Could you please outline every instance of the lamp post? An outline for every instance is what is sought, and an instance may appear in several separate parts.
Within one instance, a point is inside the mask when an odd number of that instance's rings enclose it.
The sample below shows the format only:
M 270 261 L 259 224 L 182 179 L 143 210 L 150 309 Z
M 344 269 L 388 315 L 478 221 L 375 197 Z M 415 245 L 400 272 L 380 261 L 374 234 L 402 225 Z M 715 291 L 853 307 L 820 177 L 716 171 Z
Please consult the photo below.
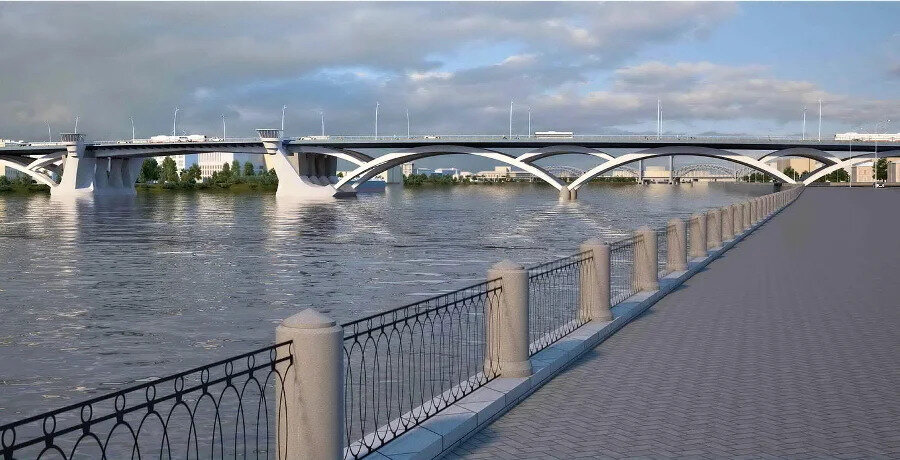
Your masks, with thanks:
M 661 135 L 661 101 L 659 98 L 657 101 L 657 139 L 660 139 Z
M 822 102 L 820 98 L 818 101 L 819 116 L 818 123 L 818 141 L 821 141 L 822 118 Z
M 411 138 L 410 133 L 410 122 L 409 111 L 407 107 L 406 111 L 407 131 L 407 139 L 409 139 Z
M 48 142 L 52 142 L 52 134 L 51 125 L 49 121 L 47 122 L 48 132 Z
M 226 122 L 226 118 L 225 114 L 222 114 L 221 117 L 222 121 L 223 137 L 222 135 L 223 140 L 227 139 Z
M 321 136 L 325 137 L 325 124 L 324 111 L 320 110 L 321 126 Z
M 513 107 L 514 101 L 512 100 L 510 101 L 509 120 L 509 132 L 508 136 L 510 140 L 512 137 L 512 125 Z
M 132 116 L 130 117 L 132 132 L 132 142 L 134 142 L 136 135 L 135 137 L 135 132 L 134 117 Z
M 802 137 L 800 139 L 805 140 L 806 127 L 806 123 L 807 107 L 804 107 L 803 112 L 802 133 Z
M 281 124 L 281 128 L 282 134 L 283 136 L 285 125 L 285 114 L 287 106 L 285 105 L 283 105 L 282 109 Z
M 173 129 L 172 136 L 174 137 L 176 134 L 177 112 L 178 114 L 179 108 L 177 107 L 176 106 L 174 110 L 173 123 Z
M 79 117 L 77 116 L 75 116 L 74 123 L 74 133 L 77 134 L 78 130 L 78 125 Z M 877 151 L 877 148 L 876 149 Z
M 530 138 L 532 135 L 532 131 L 531 118 L 532 120 L 531 113 L 531 108 L 529 105 L 528 110 L 528 137 Z
M 378 115 L 380 104 L 377 100 L 376 102 L 375 115 L 375 137 L 376 141 L 378 137 Z

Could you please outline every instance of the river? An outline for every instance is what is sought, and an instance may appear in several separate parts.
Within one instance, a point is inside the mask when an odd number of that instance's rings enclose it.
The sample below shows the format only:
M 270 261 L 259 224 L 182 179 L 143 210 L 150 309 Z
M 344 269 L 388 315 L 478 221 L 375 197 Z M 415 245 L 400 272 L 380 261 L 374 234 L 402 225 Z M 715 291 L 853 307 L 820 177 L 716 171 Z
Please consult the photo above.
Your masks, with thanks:
M 318 204 L 286 204 L 270 194 L 143 192 L 133 199 L 87 203 L 59 203 L 44 195 L 0 195 L 0 424 L 154 377 L 158 377 L 272 343 L 276 323 L 302 309 L 315 308 L 342 322 L 483 280 L 487 267 L 505 257 L 529 265 L 573 253 L 580 242 L 595 235 L 611 242 L 641 225 L 661 226 L 666 220 L 771 192 L 771 185 L 701 183 L 678 185 L 592 185 L 581 190 L 577 202 L 558 202 L 555 189 L 537 184 L 519 184 L 408 188 L 390 185 L 384 194 L 361 194 L 358 198 Z

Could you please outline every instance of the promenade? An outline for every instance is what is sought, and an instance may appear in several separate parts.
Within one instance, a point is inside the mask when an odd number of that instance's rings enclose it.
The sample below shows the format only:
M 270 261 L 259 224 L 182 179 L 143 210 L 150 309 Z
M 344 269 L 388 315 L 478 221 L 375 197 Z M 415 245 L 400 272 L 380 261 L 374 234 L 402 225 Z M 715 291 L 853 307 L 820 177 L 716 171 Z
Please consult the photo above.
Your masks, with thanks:
M 732 457 L 809 458 L 900 457 L 900 215 L 900 190 L 810 188 L 794 203 L 645 313 L 496 421 L 464 442 L 445 458 L 465 458 Z

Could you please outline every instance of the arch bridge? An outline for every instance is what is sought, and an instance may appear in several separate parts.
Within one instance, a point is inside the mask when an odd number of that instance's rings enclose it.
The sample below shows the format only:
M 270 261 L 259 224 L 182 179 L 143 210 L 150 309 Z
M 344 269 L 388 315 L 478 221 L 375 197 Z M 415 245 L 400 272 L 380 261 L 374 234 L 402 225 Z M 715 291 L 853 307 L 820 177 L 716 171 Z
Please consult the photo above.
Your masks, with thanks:
M 802 157 L 814 159 L 823 165 L 801 183 L 808 184 L 835 170 L 870 160 L 877 147 L 875 142 L 845 141 L 818 141 L 765 137 L 636 136 L 576 136 L 560 139 L 544 139 L 526 136 L 453 136 L 385 137 L 341 136 L 284 139 L 279 129 L 260 129 L 257 138 L 225 139 L 205 139 L 198 141 L 152 142 L 148 140 L 85 142 L 83 134 L 62 134 L 60 142 L 28 143 L 0 146 L 0 165 L 9 167 L 51 187 L 54 196 L 89 196 L 109 194 L 131 194 L 144 157 L 217 152 L 251 153 L 265 156 L 267 167 L 274 169 L 279 178 L 278 195 L 301 199 L 330 198 L 354 194 L 361 183 L 389 169 L 411 161 L 443 155 L 465 155 L 485 158 L 523 170 L 554 187 L 565 198 L 573 198 L 581 187 L 603 174 L 654 158 L 688 156 L 728 161 L 737 167 L 765 173 L 784 183 L 799 183 L 766 162 L 783 157 Z M 576 168 L 542 167 L 538 161 L 561 155 L 584 155 L 599 163 L 586 171 L 578 170 L 577 178 L 567 183 L 559 176 L 570 175 Z M 343 178 L 335 177 L 338 158 L 354 164 L 356 168 Z M 387 154 L 372 158 L 360 149 L 390 149 Z M 635 151 L 619 155 L 607 153 L 612 149 L 630 149 Z M 735 172 L 723 166 L 704 165 L 707 169 Z M 680 177 L 691 172 L 684 167 L 673 174 Z M 525 151 L 514 156 L 501 150 Z M 839 156 L 843 152 L 853 152 L 853 156 Z M 897 154 L 897 149 L 883 154 Z M 763 152 L 761 157 L 750 152 Z

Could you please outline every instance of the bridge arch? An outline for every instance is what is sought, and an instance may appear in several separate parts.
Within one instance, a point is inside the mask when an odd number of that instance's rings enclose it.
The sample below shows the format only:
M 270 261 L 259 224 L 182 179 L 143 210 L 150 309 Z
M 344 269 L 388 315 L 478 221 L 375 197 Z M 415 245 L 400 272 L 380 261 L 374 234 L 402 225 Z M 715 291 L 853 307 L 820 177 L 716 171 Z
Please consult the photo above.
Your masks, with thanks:
M 695 146 L 667 146 L 648 149 L 637 152 L 622 155 L 593 168 L 573 182 L 567 187 L 571 190 L 576 190 L 592 179 L 617 167 L 645 159 L 668 156 L 700 156 L 726 160 L 749 167 L 776 177 L 785 183 L 796 184 L 796 182 L 773 167 L 767 165 L 759 160 L 743 155 L 716 148 Z
M 557 178 L 542 168 L 535 165 L 523 162 L 512 156 L 495 151 L 473 147 L 454 145 L 436 145 L 412 148 L 379 156 L 353 170 L 335 184 L 335 188 L 339 189 L 359 177 L 357 184 L 352 186 L 353 188 L 375 176 L 387 170 L 407 162 L 434 156 L 457 154 L 480 156 L 510 165 L 526 171 L 543 180 L 558 190 L 562 190 L 567 187 Z
M 336 157 L 354 164 L 360 166 L 372 161 L 375 158 L 357 151 L 346 149 L 341 149 L 319 146 L 304 146 L 289 146 L 286 150 L 290 153 L 298 152 L 299 153 L 312 153 Z
M 57 186 L 56 182 L 49 176 L 29 167 L 16 158 L 7 156 L 0 157 L 0 166 L 6 166 L 25 174 L 36 180 L 38 182 L 49 186 L 52 188 Z
M 616 158 L 611 155 L 599 150 L 587 147 L 575 145 L 552 145 L 528 152 L 515 158 L 525 163 L 531 163 L 540 159 L 553 156 L 571 154 L 579 154 L 588 155 L 601 158 L 607 161 Z
M 700 164 L 693 164 L 684 166 L 677 169 L 673 174 L 674 177 L 681 178 L 690 173 L 696 171 L 701 171 L 706 170 L 711 172 L 715 171 L 721 173 L 726 174 L 730 177 L 734 177 L 738 175 L 738 169 L 732 169 L 722 165 L 707 163 Z
M 803 185 L 810 185 L 820 178 L 840 169 L 848 169 L 848 174 L 850 173 L 849 169 L 856 164 L 875 160 L 872 152 L 868 152 L 841 160 L 837 163 L 821 168 L 810 176 L 803 180 Z M 878 153 L 880 158 L 883 154 L 885 157 L 892 156 L 900 156 L 900 149 L 896 149 Z
M 777 158 L 786 157 L 800 157 L 814 160 L 826 166 L 832 165 L 842 160 L 841 159 L 822 150 L 806 147 L 793 147 L 768 153 L 758 160 L 764 163 Z

